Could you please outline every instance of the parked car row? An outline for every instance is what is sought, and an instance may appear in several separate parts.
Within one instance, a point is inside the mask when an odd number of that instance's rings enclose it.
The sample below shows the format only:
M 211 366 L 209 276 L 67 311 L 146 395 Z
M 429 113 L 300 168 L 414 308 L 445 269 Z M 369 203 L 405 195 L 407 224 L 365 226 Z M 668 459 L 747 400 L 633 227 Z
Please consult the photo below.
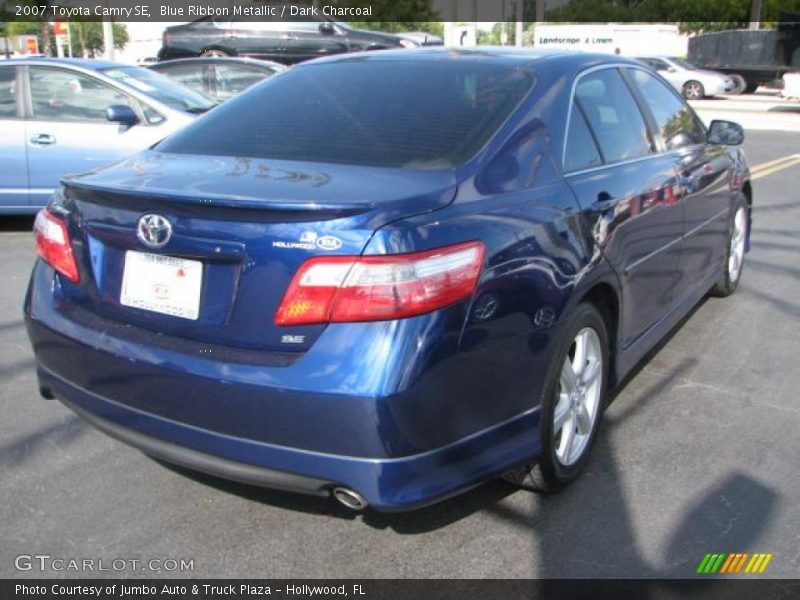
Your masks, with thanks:
M 356 29 L 343 22 L 311 17 L 298 21 L 243 21 L 210 17 L 179 25 L 166 28 L 163 34 L 163 44 L 158 56 L 159 60 L 201 56 L 223 57 L 240 56 L 270 60 L 289 65 L 319 57 L 352 52 L 437 45 L 443 44 L 441 38 L 423 32 L 412 32 L 393 34 Z
M 744 89 L 740 89 L 735 78 L 717 72 L 699 68 L 680 58 L 659 56 L 657 57 L 640 57 L 639 59 L 654 69 L 688 100 L 695 100 L 725 94 L 740 93 Z
M 64 175 L 93 169 L 130 155 L 150 146 L 189 123 L 196 116 L 216 106 L 213 100 L 150 70 L 101 60 L 36 58 L 10 61 L 0 64 L 0 214 L 17 214 L 34 213 L 49 200 Z

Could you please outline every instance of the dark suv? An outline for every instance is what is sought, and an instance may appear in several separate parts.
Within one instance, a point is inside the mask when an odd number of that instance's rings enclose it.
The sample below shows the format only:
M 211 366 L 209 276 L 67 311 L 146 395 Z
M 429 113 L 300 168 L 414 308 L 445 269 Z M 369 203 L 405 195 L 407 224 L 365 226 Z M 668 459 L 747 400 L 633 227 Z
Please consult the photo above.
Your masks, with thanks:
M 163 46 L 159 53 L 159 60 L 199 56 L 245 56 L 276 61 L 286 64 L 293 64 L 317 57 L 358 51 L 410 47 L 419 46 L 414 41 L 389 34 L 355 29 L 342 22 L 311 18 L 295 21 L 240 21 L 224 18 L 205 18 L 186 24 L 167 28 L 163 35 Z

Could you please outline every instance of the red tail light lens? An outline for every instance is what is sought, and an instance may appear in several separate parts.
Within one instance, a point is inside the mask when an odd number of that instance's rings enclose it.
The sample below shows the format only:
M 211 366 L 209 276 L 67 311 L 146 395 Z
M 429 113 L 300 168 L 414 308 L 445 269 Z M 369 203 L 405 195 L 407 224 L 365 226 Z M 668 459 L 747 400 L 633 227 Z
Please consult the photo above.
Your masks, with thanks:
M 36 216 L 34 228 L 38 255 L 59 273 L 74 283 L 78 283 L 80 279 L 65 222 L 46 209 L 42 209 Z
M 398 255 L 355 257 L 351 256 L 317 257 L 306 260 L 295 275 L 276 314 L 275 321 L 280 326 L 334 322 L 348 322 L 398 319 L 427 313 L 457 302 L 473 294 L 483 262 L 484 248 L 481 242 L 469 242 L 424 252 Z

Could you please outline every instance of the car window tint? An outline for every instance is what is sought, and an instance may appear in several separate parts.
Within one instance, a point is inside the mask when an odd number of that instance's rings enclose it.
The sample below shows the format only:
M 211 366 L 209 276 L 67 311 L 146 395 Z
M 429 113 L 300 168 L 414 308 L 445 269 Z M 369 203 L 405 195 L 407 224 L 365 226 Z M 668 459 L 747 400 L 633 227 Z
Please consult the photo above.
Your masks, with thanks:
M 639 69 L 631 69 L 631 74 L 636 85 L 641 90 L 643 99 L 653 115 L 667 149 L 674 149 L 691 145 L 705 143 L 706 139 L 704 128 L 700 124 L 694 112 L 667 86 L 651 74 Z
M 2 68 L 0 71 L 0 118 L 13 118 L 17 116 L 16 83 L 16 68 Z
M 106 110 L 109 106 L 129 104 L 127 95 L 112 87 L 92 77 L 79 73 L 66 70 L 34 67 L 30 71 L 30 90 L 32 101 L 34 118 L 38 119 L 68 121 L 97 121 L 108 122 L 106 118 Z
M 601 165 L 603 161 L 594 139 L 579 106 L 573 102 L 567 136 L 564 164 L 564 171 L 573 171 Z
M 171 65 L 162 67 L 154 70 L 172 79 L 196 92 L 205 93 L 203 81 L 203 65 L 197 64 L 185 64 L 181 65 Z
M 348 60 L 296 67 L 228 101 L 202 119 L 164 141 L 156 149 L 175 153 L 252 157 L 411 168 L 446 168 L 463 163 L 477 153 L 506 119 L 534 84 L 529 72 L 510 65 L 448 61 Z
M 582 109 L 597 140 L 606 162 L 610 163 L 642 157 L 652 153 L 652 147 L 645 122 L 633 97 L 617 69 L 605 69 L 588 74 L 579 80 L 576 90 L 575 99 Z
M 274 72 L 255 68 L 246 65 L 232 64 L 215 64 L 217 97 L 222 100 L 230 97 L 244 90 L 258 82 L 274 74 Z

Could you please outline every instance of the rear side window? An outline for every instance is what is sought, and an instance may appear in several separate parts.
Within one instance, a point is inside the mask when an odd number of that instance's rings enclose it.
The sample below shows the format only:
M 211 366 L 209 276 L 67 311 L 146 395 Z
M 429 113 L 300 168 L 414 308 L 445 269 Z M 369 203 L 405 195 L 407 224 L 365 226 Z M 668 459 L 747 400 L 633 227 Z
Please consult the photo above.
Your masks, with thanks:
M 177 64 L 165 66 L 157 69 L 152 70 L 167 76 L 181 84 L 196 92 L 205 93 L 204 82 L 204 70 L 208 72 L 209 68 L 193 63 L 186 64 Z
M 652 152 L 652 146 L 644 119 L 631 93 L 619 72 L 615 69 L 606 69 L 590 73 L 579 80 L 574 98 L 582 110 L 595 137 L 606 162 L 610 163 L 633 159 L 646 156 Z
M 16 68 L 2 68 L 0 71 L 0 118 L 13 118 L 17 116 L 17 104 L 16 93 L 17 89 L 16 80 Z
M 495 63 L 469 63 L 465 61 L 439 61 L 369 60 L 354 58 L 339 62 L 297 67 L 228 101 L 205 117 L 162 142 L 157 150 L 172 153 L 235 156 L 411 168 L 445 168 L 463 163 L 478 152 L 516 107 L 533 85 L 532 77 L 525 71 Z
M 566 145 L 564 161 L 564 170 L 569 172 L 601 165 L 603 161 L 601 155 L 581 109 L 577 104 L 573 102 Z
M 219 98 L 224 99 L 231 97 L 264 79 L 272 75 L 277 69 L 273 72 L 259 69 L 250 66 L 234 64 L 220 64 L 215 64 L 215 80 L 217 95 Z
M 651 74 L 639 69 L 630 69 L 632 79 L 641 92 L 641 96 L 653 115 L 666 148 L 670 150 L 706 142 L 705 130 L 693 112 L 673 91 Z

